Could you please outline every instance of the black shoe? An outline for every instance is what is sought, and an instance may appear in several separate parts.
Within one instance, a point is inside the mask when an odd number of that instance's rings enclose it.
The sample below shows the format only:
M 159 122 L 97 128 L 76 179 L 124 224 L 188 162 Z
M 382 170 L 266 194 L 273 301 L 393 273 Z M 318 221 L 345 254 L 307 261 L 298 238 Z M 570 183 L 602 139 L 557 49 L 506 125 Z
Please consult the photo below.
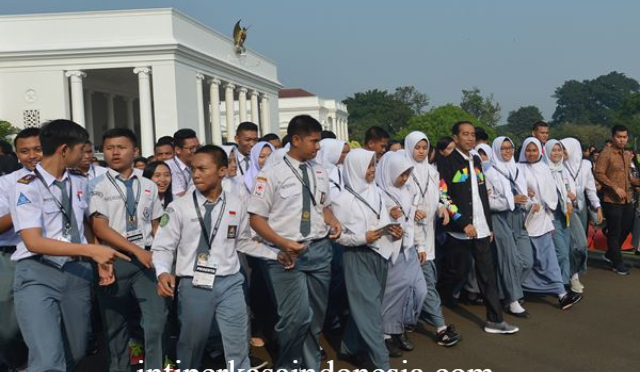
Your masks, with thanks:
M 412 325 L 405 325 L 405 332 L 410 333 L 414 333 L 416 328 L 416 326 Z
M 436 341 L 438 345 L 446 347 L 450 347 L 455 345 L 462 340 L 462 336 L 456 333 L 453 325 L 449 325 L 446 329 L 442 331 L 437 334 L 437 339 Z
M 630 274 L 630 271 L 628 267 L 622 262 L 619 263 L 613 266 L 613 271 L 620 275 L 624 276 Z
M 560 301 L 560 306 L 562 310 L 564 310 L 568 309 L 577 303 L 582 300 L 582 296 L 576 293 L 569 291 Z
M 605 252 L 603 256 L 604 261 L 611 264 L 613 263 L 611 258 L 609 258 L 608 253 L 609 252 Z
M 393 358 L 397 358 L 402 357 L 403 354 L 396 344 L 393 338 L 389 338 L 391 339 L 385 339 L 385 343 L 388 351 L 389 353 L 389 357 Z
M 402 333 L 404 334 L 397 335 L 393 335 L 394 341 L 397 346 L 402 350 L 405 351 L 412 351 L 416 348 L 415 347 L 414 343 L 409 339 L 406 333 Z
M 640 255 L 640 249 L 636 249 L 638 250 L 635 250 L 634 254 L 636 255 Z
M 259 370 L 265 368 L 269 365 L 269 362 L 256 357 L 255 357 L 251 355 L 249 356 L 251 369 L 254 369 Z

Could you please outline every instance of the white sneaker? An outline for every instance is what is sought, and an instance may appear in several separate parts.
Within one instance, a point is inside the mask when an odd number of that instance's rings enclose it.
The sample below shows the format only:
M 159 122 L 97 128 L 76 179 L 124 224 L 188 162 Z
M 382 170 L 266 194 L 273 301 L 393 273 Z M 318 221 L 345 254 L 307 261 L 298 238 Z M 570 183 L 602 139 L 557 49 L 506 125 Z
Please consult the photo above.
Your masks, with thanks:
M 575 293 L 577 293 L 582 294 L 584 290 L 584 285 L 580 282 L 579 278 L 574 278 L 570 280 L 571 288 L 571 290 Z

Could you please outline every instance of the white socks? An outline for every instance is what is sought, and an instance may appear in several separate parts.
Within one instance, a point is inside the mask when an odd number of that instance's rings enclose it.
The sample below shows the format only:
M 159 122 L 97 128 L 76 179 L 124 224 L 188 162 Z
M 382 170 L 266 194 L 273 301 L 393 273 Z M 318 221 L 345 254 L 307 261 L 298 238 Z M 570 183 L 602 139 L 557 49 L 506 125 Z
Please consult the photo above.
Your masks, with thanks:
M 518 301 L 515 301 L 511 303 L 510 302 L 509 309 L 512 313 L 516 313 L 516 314 L 525 312 L 526 310 L 522 307 Z

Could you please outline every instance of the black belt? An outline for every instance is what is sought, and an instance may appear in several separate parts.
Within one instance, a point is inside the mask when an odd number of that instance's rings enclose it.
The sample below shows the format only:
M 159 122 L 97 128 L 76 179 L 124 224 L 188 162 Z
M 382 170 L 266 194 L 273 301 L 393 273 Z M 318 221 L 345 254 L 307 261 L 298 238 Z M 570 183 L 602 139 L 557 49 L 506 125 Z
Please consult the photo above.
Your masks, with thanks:
M 11 254 L 15 253 L 16 249 L 16 246 L 0 246 L 0 252 L 2 253 Z

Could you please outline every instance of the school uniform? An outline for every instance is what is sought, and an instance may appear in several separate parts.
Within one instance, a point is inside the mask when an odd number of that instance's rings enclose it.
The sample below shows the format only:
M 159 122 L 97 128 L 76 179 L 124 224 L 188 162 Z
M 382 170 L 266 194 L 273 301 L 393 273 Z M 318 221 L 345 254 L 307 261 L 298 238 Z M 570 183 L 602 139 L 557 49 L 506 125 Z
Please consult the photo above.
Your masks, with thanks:
M 238 162 L 238 171 L 242 177 L 250 170 L 251 163 L 250 158 L 250 154 L 244 155 L 236 148 L 236 154 Z
M 92 181 L 92 180 L 101 176 L 106 173 L 108 168 L 103 167 L 98 165 L 91 164 L 88 170 L 84 175 L 86 176 L 88 182 Z
M 366 233 L 386 226 L 391 222 L 382 198 L 382 192 L 376 185 L 365 181 L 365 175 L 371 160 L 375 158 L 375 153 L 362 149 L 355 149 L 347 155 L 344 166 L 345 188 L 332 203 L 332 210 L 343 226 L 343 233 L 337 240 L 340 245 L 344 246 L 343 259 L 344 275 L 350 311 L 340 349 L 343 355 L 356 357 L 359 353 L 366 352 L 375 367 L 382 370 L 389 370 L 389 354 L 385 344 L 382 314 L 382 307 L 388 271 L 388 262 L 393 254 L 398 255 L 399 245 L 394 245 L 391 236 L 386 234 L 372 244 L 367 242 Z
M 527 188 L 533 190 L 534 195 L 531 199 L 532 204 L 528 207 L 525 225 L 532 244 L 534 261 L 532 269 L 523 283 L 523 289 L 528 292 L 560 295 L 565 293 L 560 266 L 559 267 L 553 236 L 554 231 L 553 216 L 558 205 L 558 196 L 555 186 L 549 183 L 553 178 L 547 165 L 541 160 L 531 164 L 526 162 L 525 153 L 527 146 L 534 142 L 542 154 L 542 147 L 539 141 L 533 138 L 529 138 L 524 141 L 519 159 L 519 168 L 527 182 Z M 541 209 L 537 212 L 530 211 L 534 204 L 538 204 Z
M 399 223 L 403 230 L 402 238 L 393 243 L 400 246 L 397 255 L 392 255 L 390 262 L 382 308 L 384 332 L 388 335 L 401 335 L 405 333 L 405 325 L 416 325 L 420 313 L 427 294 L 427 286 L 417 254 L 416 243 L 423 245 L 422 229 L 414 229 L 415 209 L 413 205 L 414 196 L 404 184 L 400 189 L 394 185 L 398 177 L 404 172 L 413 168 L 412 164 L 402 153 L 388 152 L 381 158 L 376 171 L 376 183 L 383 192 L 383 199 L 387 214 L 394 208 L 400 208 L 402 215 L 397 219 L 391 217 L 392 222 Z
M 171 181 L 172 188 L 171 192 L 172 192 L 174 199 L 179 197 L 185 193 L 193 184 L 191 173 L 191 169 L 185 164 L 176 156 L 172 157 L 174 158 L 164 161 L 169 167 L 171 172 L 172 178 L 172 183 Z
M 283 161 L 260 171 L 250 199 L 248 212 L 268 219 L 269 226 L 282 237 L 309 245 L 297 257 L 295 268 L 286 271 L 282 264 L 272 259 L 266 262 L 278 306 L 279 321 L 276 326 L 276 330 L 279 349 L 279 356 L 275 364 L 277 369 L 298 369 L 302 366 L 318 370 L 320 366 L 320 350 L 319 337 L 321 332 L 326 310 L 331 271 L 332 248 L 328 238 L 329 228 L 324 221 L 324 208 L 331 204 L 328 177 L 323 167 L 311 162 L 300 162 L 286 154 Z M 275 254 L 280 251 L 276 246 L 270 247 Z
M 98 292 L 98 302 L 105 330 L 105 337 L 108 347 L 108 357 L 111 371 L 129 371 L 131 366 L 128 352 L 129 329 L 134 326 L 128 318 L 133 307 L 139 306 L 145 342 L 145 369 L 163 368 L 163 360 L 166 352 L 165 337 L 165 328 L 169 305 L 167 300 L 158 296 L 156 287 L 157 283 L 153 269 L 147 269 L 131 254 L 132 261 L 117 260 L 113 265 L 117 283 Z M 152 221 L 160 218 L 164 212 L 158 197 L 157 186 L 150 180 L 143 177 L 141 170 L 135 169 L 129 178 L 125 180 L 116 170 L 110 169 L 104 174 L 90 182 L 91 196 L 89 210 L 93 218 L 108 218 L 109 227 L 141 248 L 149 250 L 153 241 L 153 232 Z
M 0 317 L 0 367 L 15 368 L 19 367 L 20 360 L 19 359 L 26 356 L 26 347 L 21 338 L 19 327 L 14 309 L 14 301 L 13 286 L 16 262 L 11 261 L 11 256 L 15 251 L 17 246 L 21 240 L 20 235 L 14 231 L 13 227 L 0 235 L 0 314 L 4 314 Z M 5 216 L 10 214 L 10 204 L 11 194 L 14 193 L 17 180 L 30 173 L 29 169 L 23 168 L 0 178 L 0 190 L 4 190 L 0 195 L 0 216 Z
M 426 135 L 420 132 L 411 132 L 405 139 L 405 155 L 415 166 L 407 185 L 415 196 L 414 201 L 414 208 L 423 212 L 427 215 L 424 219 L 415 222 L 416 236 L 423 236 L 421 244 L 417 244 L 417 252 L 426 254 L 427 261 L 422 264 L 422 271 L 427 287 L 427 294 L 422 306 L 422 319 L 439 329 L 446 326 L 441 306 L 441 300 L 436 288 L 437 282 L 437 270 L 435 262 L 436 256 L 436 221 L 440 205 L 439 180 L 439 173 L 426 159 L 422 162 L 417 162 L 413 157 L 413 150 L 420 141 L 425 140 L 429 147 L 429 141 Z
M 497 137 L 493 143 L 492 148 L 487 149 L 490 160 L 490 166 L 485 172 L 489 194 L 489 200 L 496 251 L 499 297 L 509 303 L 520 300 L 523 296 L 522 284 L 528 276 L 533 264 L 533 253 L 530 240 L 524 225 L 526 210 L 531 208 L 529 199 L 525 205 L 517 205 L 514 200 L 514 195 L 528 195 L 526 180 L 513 159 L 504 162 L 501 151 L 501 147 L 506 140 L 515 148 L 513 143 L 508 137 Z
M 17 262 L 14 280 L 15 310 L 23 337 L 29 349 L 29 363 L 28 368 L 30 372 L 72 370 L 85 354 L 90 331 L 91 289 L 93 278 L 93 270 L 87 259 L 79 257 L 53 256 L 38 255 L 30 251 L 22 241 L 17 244 L 16 250 L 11 259 Z M 88 192 L 86 178 L 65 172 L 59 182 L 38 163 L 34 173 L 30 173 L 17 180 L 14 191 L 11 195 L 11 214 L 16 232 L 34 228 L 40 229 L 43 237 L 86 245 L 83 222 L 87 211 Z
M 171 274 L 175 259 L 175 274 L 180 280 L 178 291 L 178 311 L 181 328 L 177 349 L 177 357 L 181 362 L 179 366 L 182 370 L 189 368 L 199 369 L 208 338 L 212 332 L 221 334 L 227 363 L 234 362 L 235 368 L 250 369 L 249 346 L 247 340 L 248 318 L 243 290 L 244 279 L 241 273 L 237 252 L 242 251 L 258 256 L 269 253 L 255 251 L 252 243 L 245 204 L 235 195 L 223 192 L 215 202 L 208 201 L 199 191 L 193 190 L 183 197 L 173 202 L 166 210 L 152 248 L 157 277 L 165 273 Z M 213 282 L 207 274 L 214 272 Z

